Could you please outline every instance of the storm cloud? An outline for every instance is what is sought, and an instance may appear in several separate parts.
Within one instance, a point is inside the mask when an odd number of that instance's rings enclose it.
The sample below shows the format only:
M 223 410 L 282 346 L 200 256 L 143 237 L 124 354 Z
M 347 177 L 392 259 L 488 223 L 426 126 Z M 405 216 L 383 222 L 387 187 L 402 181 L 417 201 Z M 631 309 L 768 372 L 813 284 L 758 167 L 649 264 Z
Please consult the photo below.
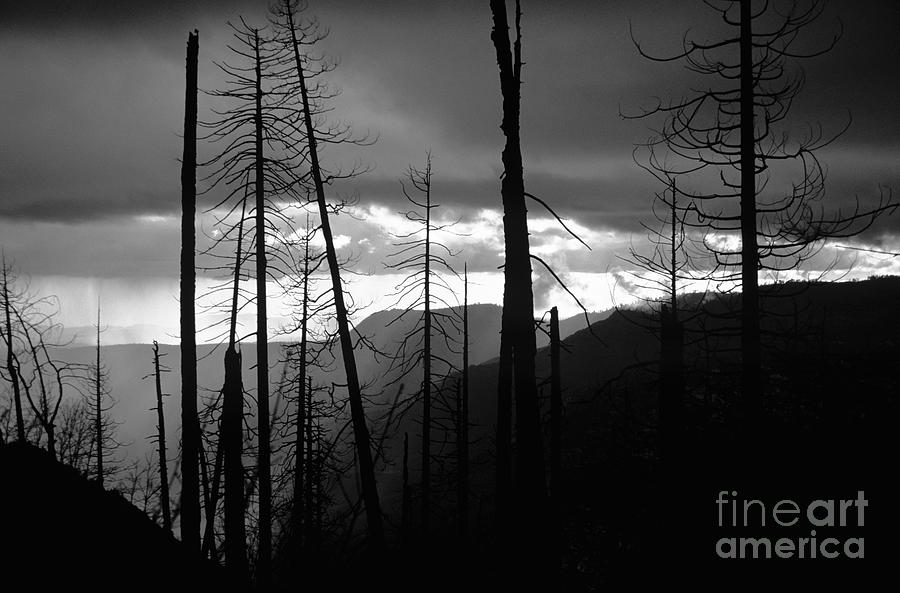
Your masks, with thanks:
M 103 277 L 176 276 L 185 38 L 188 30 L 200 29 L 200 85 L 209 90 L 222 85 L 212 61 L 225 58 L 229 32 L 225 22 L 241 15 L 260 25 L 266 21 L 265 2 L 233 1 L 122 3 L 112 1 L 17 3 L 5 7 L 0 29 L 0 67 L 6 84 L 0 98 L 3 138 L 0 160 L 0 242 L 29 274 Z M 639 241 L 657 183 L 632 162 L 632 147 L 648 138 L 652 121 L 624 119 L 619 113 L 637 113 L 660 97 L 681 96 L 698 82 L 677 63 L 655 64 L 638 56 L 628 30 L 655 54 L 676 51 L 687 28 L 699 38 L 714 20 L 701 2 L 527 2 L 523 3 L 524 50 L 522 133 L 527 187 L 590 237 L 593 250 L 557 249 L 552 258 L 562 273 L 606 273 L 631 240 Z M 395 212 L 404 206 L 399 181 L 409 164 L 421 164 L 427 150 L 433 152 L 435 197 L 446 216 L 485 233 L 500 209 L 500 96 L 487 2 L 313 2 L 310 8 L 331 31 L 322 48 L 340 62 L 330 81 L 342 91 L 331 115 L 378 141 L 363 149 L 328 148 L 322 156 L 328 166 L 349 166 L 357 161 L 372 171 L 337 187 L 334 192 L 359 195 L 358 213 Z M 895 107 L 900 84 L 893 74 L 900 50 L 895 29 L 900 9 L 894 2 L 832 2 L 807 36 L 810 46 L 825 43 L 838 31 L 843 36 L 832 52 L 806 62 L 807 86 L 794 105 L 794 124 L 821 124 L 826 133 L 838 132 L 851 117 L 849 130 L 820 155 L 828 170 L 828 207 L 850 207 L 857 197 L 870 204 L 882 185 L 900 188 L 900 117 Z M 391 234 L 376 222 L 340 217 L 335 224 L 365 271 L 378 274 Z M 492 240 L 468 240 L 465 257 L 475 271 L 495 271 L 503 259 Z M 874 226 L 864 240 L 887 247 L 900 230 L 900 216 Z M 551 251 L 564 236 L 537 221 L 533 236 L 535 249 Z M 533 221 L 550 217 L 538 204 L 530 205 Z M 209 116 L 209 100 L 201 96 L 201 117 Z M 213 149 L 201 145 L 201 157 Z

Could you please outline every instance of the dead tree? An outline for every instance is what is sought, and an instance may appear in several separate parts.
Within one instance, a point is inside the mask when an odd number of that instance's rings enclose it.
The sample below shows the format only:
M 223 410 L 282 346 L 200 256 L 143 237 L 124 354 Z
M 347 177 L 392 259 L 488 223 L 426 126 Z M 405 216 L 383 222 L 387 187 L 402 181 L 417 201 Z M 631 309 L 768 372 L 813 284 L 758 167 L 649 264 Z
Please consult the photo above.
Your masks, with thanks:
M 11 317 L 11 311 L 14 306 L 11 302 L 10 281 L 9 276 L 10 269 L 7 264 L 4 252 L 2 261 L 4 311 L 6 330 L 4 336 L 7 352 L 6 360 L 8 379 L 12 387 L 15 411 L 16 431 L 16 437 L 19 442 L 25 442 L 25 427 L 18 369 L 14 361 L 14 344 Z
M 506 4 L 504 0 L 491 0 L 493 27 L 491 36 L 496 52 L 503 102 L 502 130 L 506 139 L 502 155 L 504 171 L 501 184 L 505 249 L 503 309 L 501 325 L 500 372 L 498 396 L 497 439 L 497 488 L 496 511 L 500 533 L 506 532 L 511 526 L 510 510 L 542 519 L 545 505 L 544 462 L 534 358 L 536 351 L 529 242 L 520 135 L 521 39 L 521 12 L 518 0 L 515 9 L 515 41 L 510 45 Z M 515 491 L 514 502 L 510 478 L 511 417 L 513 384 L 515 395 L 516 422 Z
M 257 367 L 256 406 L 258 525 L 256 577 L 260 588 L 267 589 L 271 576 L 272 538 L 272 428 L 268 348 L 267 282 L 291 272 L 289 266 L 283 265 L 288 254 L 280 247 L 280 239 L 294 231 L 283 202 L 296 199 L 299 180 L 294 171 L 291 114 L 296 111 L 290 106 L 291 95 L 285 83 L 287 68 L 284 63 L 288 56 L 268 33 L 241 20 L 240 25 L 232 25 L 235 43 L 231 49 L 234 56 L 247 64 L 215 63 L 226 77 L 227 89 L 207 92 L 228 105 L 216 113 L 216 120 L 200 123 L 207 132 L 203 139 L 222 145 L 221 151 L 203 165 L 212 169 L 205 179 L 210 184 L 206 192 L 224 186 L 226 194 L 211 206 L 221 230 L 206 252 L 215 258 L 226 258 L 227 263 L 210 269 L 228 271 L 229 281 L 212 290 L 226 290 L 230 324 L 227 330 L 226 370 L 228 441 L 224 455 L 227 459 L 226 496 L 227 522 L 236 533 L 230 539 L 237 548 L 231 548 L 232 562 L 241 563 L 235 570 L 244 574 L 238 522 L 236 509 L 247 505 L 238 503 L 237 490 L 228 488 L 229 480 L 235 487 L 243 479 L 236 463 L 240 455 L 235 445 L 240 437 L 240 411 L 243 391 L 240 375 L 240 354 L 236 351 L 235 320 L 238 310 L 248 303 L 255 303 Z M 251 273 L 255 287 L 254 293 L 238 305 L 240 266 L 245 257 L 255 263 Z M 243 254 L 241 247 L 245 223 L 253 225 L 252 254 Z M 233 241 L 238 243 L 234 265 L 230 253 L 226 256 L 214 253 L 220 246 Z
M 328 131 L 317 129 L 313 123 L 313 110 L 317 108 L 315 95 L 311 95 L 307 82 L 328 68 L 316 69 L 316 61 L 301 53 L 301 47 L 311 45 L 322 38 L 316 31 L 314 23 L 305 25 L 297 21 L 298 13 L 297 3 L 285 0 L 284 4 L 276 7 L 274 17 L 285 36 L 285 42 L 293 53 L 295 70 L 293 74 L 299 86 L 302 112 L 302 121 L 299 126 L 305 134 L 304 153 L 308 160 L 331 279 L 331 285 L 342 355 L 344 363 L 359 473 L 367 520 L 369 543 L 377 553 L 384 549 L 384 531 L 370 442 L 370 435 L 366 420 L 360 383 L 356 363 L 340 272 L 340 268 L 333 238 L 328 203 L 325 196 L 326 177 L 320 164 L 318 145 L 320 138 L 332 142 L 341 140 Z
M 468 371 L 469 359 L 468 302 L 468 287 L 467 264 L 464 265 L 463 333 L 462 346 L 462 375 L 457 418 L 457 450 L 458 456 L 457 465 L 458 479 L 457 502 L 458 526 L 458 536 L 464 542 L 468 537 L 469 515 L 469 377 Z
M 686 226 L 703 235 L 711 270 L 709 278 L 723 285 L 735 284 L 741 287 L 740 325 L 743 405 L 745 426 L 759 431 L 764 409 L 760 331 L 760 317 L 765 314 L 759 291 L 759 272 L 772 276 L 795 269 L 818 252 L 828 238 L 853 236 L 867 229 L 879 215 L 897 208 L 885 190 L 874 207 L 864 208 L 858 202 L 853 212 L 829 211 L 824 205 L 824 170 L 815 153 L 841 135 L 824 136 L 820 128 L 812 127 L 801 136 L 786 128 L 790 108 L 803 87 L 804 73 L 795 60 L 823 55 L 833 47 L 838 37 L 818 50 L 808 51 L 800 47 L 804 30 L 821 16 L 824 3 L 818 0 L 792 2 L 786 11 L 773 3 L 734 2 L 707 3 L 728 30 L 719 40 L 698 42 L 685 35 L 682 50 L 670 56 L 654 57 L 638 46 L 641 55 L 656 61 L 684 60 L 687 68 L 706 80 L 702 90 L 643 111 L 637 117 L 660 115 L 665 120 L 647 146 L 658 178 L 664 183 L 677 177 L 679 193 L 686 198 Z
M 559 317 L 557 307 L 551 308 L 550 329 L 551 386 L 550 405 L 550 421 L 551 425 L 550 448 L 550 482 L 554 511 L 558 512 L 561 500 L 562 484 L 561 476 L 562 460 L 562 401 L 560 355 Z
M 200 552 L 200 511 L 199 468 L 200 432 L 197 403 L 197 378 L 195 300 L 196 295 L 195 248 L 195 224 L 196 202 L 198 54 L 199 50 L 198 34 L 196 30 L 188 36 L 186 67 L 184 144 L 181 174 L 182 195 L 180 321 L 182 392 L 181 416 L 182 426 L 182 482 L 180 512 L 181 537 L 187 548 Z
M 641 223 L 647 234 L 650 252 L 631 247 L 628 255 L 620 258 L 637 269 L 633 273 L 636 286 L 661 296 L 645 299 L 657 312 L 657 323 L 636 322 L 660 337 L 660 355 L 658 369 L 658 408 L 660 444 L 660 456 L 668 464 L 677 458 L 684 429 L 685 388 L 684 331 L 683 305 L 679 300 L 688 286 L 705 276 L 705 272 L 695 270 L 693 253 L 697 250 L 687 233 L 685 219 L 691 208 L 680 199 L 676 179 L 664 176 L 665 170 L 658 167 L 659 163 L 651 159 L 648 163 L 638 162 L 640 166 L 666 179 L 666 189 L 655 194 L 651 210 L 657 224 Z M 686 312 L 689 320 L 697 317 L 707 295 L 703 294 Z M 709 336 L 704 333 L 702 339 L 707 345 Z
M 91 455 L 94 461 L 93 472 L 90 476 L 102 486 L 114 479 L 120 470 L 123 459 L 116 453 L 122 446 L 116 435 L 119 424 L 110 417 L 109 413 L 115 402 L 112 398 L 109 388 L 109 375 L 101 357 L 101 322 L 100 307 L 98 301 L 96 342 L 94 362 L 85 378 L 83 395 L 90 408 L 92 427 Z
M 29 405 L 33 418 L 43 435 L 38 435 L 38 443 L 45 435 L 47 450 L 53 458 L 57 458 L 56 433 L 56 420 L 65 397 L 66 388 L 74 384 L 83 377 L 85 366 L 59 360 L 56 352 L 67 344 L 57 341 L 63 328 L 54 320 L 59 308 L 56 297 L 39 297 L 22 293 L 10 307 L 17 323 L 17 332 L 11 334 L 11 367 L 19 387 Z
M 244 487 L 243 448 L 243 405 L 242 358 L 236 347 L 236 340 L 239 288 L 241 272 L 243 228 L 246 206 L 245 197 L 238 229 L 238 244 L 235 251 L 234 276 L 230 316 L 228 346 L 225 353 L 221 442 L 224 460 L 225 488 L 225 563 L 238 579 L 246 582 L 248 575 L 246 543 Z
M 158 463 L 161 510 L 164 530 L 171 532 L 172 528 L 171 519 L 169 486 L 168 475 L 166 445 L 165 420 L 163 405 L 163 395 L 161 377 L 161 373 L 169 371 L 160 365 L 159 344 L 154 340 L 153 345 L 154 371 L 156 398 L 157 426 Z
M 101 362 L 101 326 L 100 307 L 98 303 L 97 318 L 97 336 L 96 351 L 95 382 L 94 418 L 95 424 L 94 432 L 95 438 L 96 470 L 96 478 L 99 484 L 103 487 L 104 479 L 104 467 L 103 438 L 104 440 L 102 417 L 103 376 Z
M 272 527 L 271 518 L 271 447 L 269 409 L 269 375 L 266 289 L 267 271 L 266 237 L 265 195 L 262 108 L 262 74 L 259 32 L 253 30 L 253 48 L 255 61 L 255 170 L 256 251 L 257 361 L 257 410 L 258 438 L 259 522 L 258 576 L 261 588 L 266 589 L 270 578 L 271 568 Z
M 406 275 L 391 293 L 402 310 L 388 322 L 387 326 L 400 322 L 408 316 L 416 315 L 415 324 L 400 342 L 391 362 L 391 371 L 396 372 L 391 383 L 399 383 L 420 368 L 422 373 L 421 388 L 412 397 L 421 396 L 422 410 L 421 472 L 422 532 L 427 537 L 431 515 L 431 487 L 433 408 L 433 394 L 441 377 L 447 377 L 455 368 L 452 362 L 436 354 L 432 346 L 435 337 L 452 350 L 453 335 L 458 334 L 455 315 L 434 311 L 434 304 L 452 307 L 448 299 L 454 293 L 442 275 L 457 275 L 446 258 L 455 254 L 434 236 L 448 230 L 452 223 L 438 224 L 432 212 L 440 206 L 432 200 L 432 164 L 429 152 L 423 170 L 409 166 L 405 182 L 401 182 L 404 197 L 412 206 L 403 213 L 405 219 L 416 225 L 416 229 L 408 233 L 395 235 L 397 250 L 389 255 L 388 269 Z

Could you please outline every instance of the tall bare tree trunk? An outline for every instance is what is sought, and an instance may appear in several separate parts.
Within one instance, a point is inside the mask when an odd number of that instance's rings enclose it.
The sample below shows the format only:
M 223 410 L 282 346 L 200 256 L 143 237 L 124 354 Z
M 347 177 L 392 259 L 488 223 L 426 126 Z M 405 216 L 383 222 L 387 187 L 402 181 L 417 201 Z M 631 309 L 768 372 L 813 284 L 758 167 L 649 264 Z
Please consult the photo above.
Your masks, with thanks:
M 101 318 L 100 315 L 100 306 L 98 301 L 97 318 L 96 368 L 95 395 L 95 430 L 97 482 L 103 487 L 104 482 L 103 447 L 102 404 L 101 350 L 100 329 Z
M 298 372 L 296 438 L 295 447 L 296 451 L 294 485 L 293 525 L 295 537 L 301 540 L 303 528 L 308 528 L 309 524 L 302 521 L 304 511 L 308 503 L 305 499 L 306 493 L 304 482 L 304 475 L 308 470 L 311 460 L 309 456 L 304 454 L 306 448 L 307 418 L 307 412 L 308 404 L 306 378 L 308 324 L 309 284 L 309 217 L 307 214 L 306 227 L 306 236 L 304 249 L 303 294 L 301 317 L 301 334 Z
M 222 426 L 220 438 L 220 449 L 223 453 L 225 484 L 225 515 L 224 519 L 225 537 L 225 563 L 236 579 L 243 583 L 247 583 L 248 571 L 245 518 L 243 451 L 243 402 L 242 355 L 236 349 L 236 330 L 244 228 L 244 221 L 246 214 L 246 196 L 242 204 L 241 218 L 238 227 L 238 241 L 235 258 L 228 345 L 224 360 L 224 372 Z
M 195 306 L 196 279 L 195 266 L 196 163 L 197 89 L 198 57 L 199 47 L 198 34 L 196 30 L 188 36 L 186 64 L 186 81 L 183 160 L 181 172 L 182 196 L 181 275 L 180 296 L 180 322 L 182 397 L 181 409 L 182 433 L 181 539 L 190 550 L 200 552 L 199 449 L 200 434 L 197 405 L 196 333 Z
M 215 536 L 215 519 L 218 502 L 221 490 L 221 483 L 223 471 L 224 455 L 221 425 L 220 423 L 215 456 L 213 467 L 213 473 L 211 489 L 205 509 L 205 517 L 206 523 L 204 531 L 201 549 L 203 558 L 211 558 L 214 562 L 218 562 L 218 552 L 214 542 Z M 203 454 L 201 445 L 201 458 Z
M 752 40 L 752 2 L 740 2 L 741 23 L 740 28 L 740 84 L 741 88 L 740 103 L 741 116 L 740 121 L 741 140 L 740 155 L 741 180 L 740 215 L 741 220 L 742 260 L 741 280 L 742 284 L 742 328 L 741 333 L 743 394 L 748 428 L 755 431 L 762 416 L 761 355 L 759 311 L 757 221 L 756 194 L 754 99 L 754 82 Z
M 255 71 L 256 78 L 255 101 L 255 187 L 256 229 L 256 289 L 257 323 L 257 417 L 258 424 L 259 536 L 257 575 L 258 586 L 264 590 L 268 589 L 271 575 L 272 518 L 271 513 L 271 454 L 269 408 L 269 370 L 268 357 L 266 285 L 267 272 L 264 173 L 262 105 L 262 80 L 258 31 L 254 31 Z
M 660 382 L 659 405 L 661 452 L 666 471 L 674 470 L 674 464 L 680 456 L 683 431 L 684 383 L 683 326 L 679 319 L 677 295 L 677 282 L 678 268 L 677 259 L 678 239 L 677 216 L 677 192 L 674 179 L 671 186 L 672 197 L 670 211 L 670 255 L 671 267 L 669 271 L 670 291 L 669 307 L 662 306 L 660 314 L 661 333 Z M 677 474 L 672 472 L 672 479 L 677 480 Z
M 515 512 L 536 517 L 536 523 L 543 520 L 546 490 L 534 361 L 536 351 L 530 257 L 519 126 L 521 71 L 521 9 L 517 0 L 515 21 L 516 37 L 511 50 L 505 0 L 490 0 L 494 27 L 490 35 L 496 50 L 503 100 L 503 117 L 501 128 L 507 140 L 501 157 L 504 167 L 501 190 L 504 213 L 505 263 L 501 347 L 501 365 L 506 347 L 512 360 L 512 376 L 514 383 L 516 431 L 515 479 Z M 504 419 L 498 418 L 498 428 L 509 412 L 501 409 Z M 519 529 L 529 530 L 531 526 L 517 522 Z M 497 499 L 499 512 L 507 501 Z M 498 429 L 498 447 L 505 447 L 500 435 Z M 501 372 L 501 388 L 505 388 L 505 380 Z M 499 401 L 506 397 L 501 391 Z
M 314 506 L 313 491 L 313 485 L 315 482 L 318 489 L 318 461 L 314 459 L 313 442 L 314 444 L 314 427 L 313 423 L 314 419 L 314 404 L 313 397 L 312 378 L 307 375 L 307 385 L 305 402 L 307 406 L 306 419 L 306 466 L 305 493 L 305 507 L 304 526 L 308 535 L 311 531 L 315 536 L 317 531 L 313 529 Z
M 431 461 L 430 457 L 431 425 L 431 337 L 432 325 L 430 295 L 430 254 L 431 250 L 430 237 L 430 219 L 431 161 L 429 155 L 425 175 L 425 225 L 424 298 L 423 381 L 422 457 L 422 533 L 424 537 L 428 537 L 431 510 L 430 503 Z
M 160 480 L 160 495 L 164 530 L 172 532 L 167 462 L 166 443 L 165 422 L 161 381 L 161 374 L 158 343 L 154 340 L 153 345 L 155 380 L 157 406 L 159 470 Z
M 561 383 L 559 317 L 557 307 L 551 307 L 550 330 L 551 385 L 550 412 L 551 429 L 550 442 L 550 476 L 551 492 L 554 510 L 558 510 L 561 499 L 562 421 L 562 406 Z
M 8 275 L 5 257 L 5 254 L 2 261 L 3 267 L 3 283 L 4 309 L 7 332 L 7 370 L 10 376 L 10 381 L 12 385 L 14 403 L 16 418 L 16 433 L 18 442 L 25 443 L 25 432 L 21 393 L 18 375 L 18 371 L 14 361 L 13 350 L 13 341 L 8 284 Z
M 467 264 L 464 264 L 464 292 L 463 315 L 463 340 L 462 383 L 460 393 L 460 400 L 458 415 L 458 435 L 457 439 L 458 461 L 458 535 L 463 542 L 468 538 L 469 513 L 469 377 L 468 373 L 469 359 L 468 302 L 468 291 Z
M 243 449 L 243 385 L 241 377 L 241 354 L 232 345 L 225 353 L 225 386 L 222 429 L 225 487 L 225 562 L 234 575 L 242 579 L 247 579 L 247 565 L 244 488 Z
M 304 71 L 297 42 L 292 13 L 288 4 L 288 15 L 294 53 L 303 104 L 305 129 L 307 136 L 312 175 L 315 187 L 323 237 L 326 247 L 326 256 L 329 266 L 342 355 L 345 369 L 358 466 L 361 480 L 362 493 L 366 511 L 369 543 L 377 553 L 384 550 L 384 531 L 370 445 L 370 434 L 366 422 L 361 390 L 349 326 L 338 264 L 318 156 L 317 147 Z

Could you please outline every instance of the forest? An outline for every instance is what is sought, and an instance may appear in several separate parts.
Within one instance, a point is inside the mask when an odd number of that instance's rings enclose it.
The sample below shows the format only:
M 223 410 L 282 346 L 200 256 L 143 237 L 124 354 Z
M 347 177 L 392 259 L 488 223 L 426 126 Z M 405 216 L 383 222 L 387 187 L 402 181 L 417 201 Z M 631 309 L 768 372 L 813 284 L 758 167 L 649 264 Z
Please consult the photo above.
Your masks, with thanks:
M 178 271 L 176 334 L 151 326 L 152 341 L 118 336 L 106 317 L 129 305 L 96 298 L 87 333 L 65 326 L 66 298 L 30 281 L 27 256 L 4 231 L 0 306 L 0 436 L 1 588 L 26 576 L 45 589 L 77 584 L 100 590 L 220 587 L 227 590 L 569 591 L 750 586 L 863 586 L 888 573 L 896 544 L 894 464 L 900 348 L 900 277 L 894 276 L 897 164 L 850 197 L 826 190 L 835 174 L 824 158 L 853 126 L 852 119 L 811 123 L 803 112 L 807 63 L 829 59 L 843 36 L 822 0 L 709 0 L 697 3 L 707 20 L 689 29 L 641 30 L 639 17 L 626 23 L 630 53 L 652 68 L 688 74 L 686 86 L 660 79 L 656 94 L 603 115 L 638 129 L 629 164 L 654 190 L 620 209 L 638 213 L 636 231 L 614 252 L 616 288 L 588 286 L 589 293 L 628 292 L 601 311 L 554 248 L 534 239 L 549 227 L 564 247 L 588 259 L 604 248 L 564 193 L 530 184 L 527 105 L 531 88 L 549 84 L 529 72 L 529 41 L 550 33 L 529 23 L 530 0 L 483 0 L 481 29 L 495 86 L 465 90 L 492 99 L 496 111 L 480 115 L 499 129 L 491 203 L 472 205 L 468 214 L 444 199 L 454 182 L 441 169 L 451 156 L 427 147 L 413 155 L 391 188 L 399 205 L 387 243 L 367 252 L 397 281 L 376 289 L 389 308 L 375 310 L 353 290 L 369 278 L 359 259 L 370 237 L 348 237 L 368 196 L 353 187 L 374 169 L 352 151 L 379 151 L 379 131 L 351 127 L 334 77 L 343 65 L 327 53 L 329 6 L 311 0 L 273 0 L 221 25 L 229 41 L 204 55 L 205 33 L 191 27 L 180 48 L 178 130 L 167 148 L 180 167 L 177 235 L 163 248 Z M 499 260 L 496 301 L 487 300 L 471 214 L 477 208 L 497 210 L 497 235 L 488 238 Z M 832 252 L 888 263 L 865 275 Z M 781 504 L 798 508 L 793 524 L 779 521 Z

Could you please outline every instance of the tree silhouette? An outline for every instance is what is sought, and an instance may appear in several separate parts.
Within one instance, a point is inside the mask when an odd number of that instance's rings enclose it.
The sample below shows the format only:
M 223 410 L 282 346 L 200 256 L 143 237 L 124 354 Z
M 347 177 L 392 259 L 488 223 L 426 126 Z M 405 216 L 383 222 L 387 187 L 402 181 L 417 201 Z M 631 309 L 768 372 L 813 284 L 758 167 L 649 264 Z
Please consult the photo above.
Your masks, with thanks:
M 310 168 L 331 281 L 337 324 L 346 376 L 358 465 L 367 520 L 369 543 L 377 553 L 384 549 L 384 532 L 370 443 L 370 435 L 363 406 L 363 400 L 340 274 L 340 268 L 334 243 L 328 204 L 325 195 L 326 178 L 319 161 L 319 141 L 333 142 L 350 141 L 349 135 L 339 130 L 317 129 L 313 122 L 314 110 L 322 109 L 318 104 L 327 97 L 316 93 L 323 88 L 318 84 L 310 91 L 308 81 L 329 70 L 327 65 L 310 57 L 307 52 L 301 53 L 301 47 L 313 45 L 322 38 L 314 21 L 298 22 L 299 12 L 306 6 L 287 0 L 283 4 L 273 8 L 274 19 L 284 35 L 284 41 L 293 52 L 295 70 L 293 74 L 299 85 L 302 104 L 302 129 L 305 134 L 305 152 Z
M 89 406 L 92 424 L 91 455 L 94 459 L 92 478 L 102 486 L 117 477 L 121 468 L 122 459 L 116 454 L 122 445 L 117 438 L 117 430 L 120 424 L 112 419 L 109 413 L 115 403 L 109 390 L 109 375 L 101 357 L 101 335 L 102 331 L 100 306 L 98 300 L 96 334 L 95 359 L 83 381 L 82 394 Z
M 16 419 L 16 438 L 20 441 L 28 440 L 28 432 L 25 426 L 22 394 L 27 403 L 39 433 L 37 437 L 38 443 L 45 437 L 47 450 L 53 458 L 57 459 L 57 429 L 56 422 L 68 390 L 75 387 L 84 376 L 86 368 L 82 365 L 62 360 L 59 354 L 59 349 L 69 345 L 61 339 L 63 328 L 58 321 L 59 303 L 57 297 L 32 294 L 25 285 L 17 286 L 16 276 L 10 267 L 4 266 L 4 313 L 8 321 L 3 339 L 7 349 L 6 353 L 8 380 L 12 387 Z
M 651 209 L 657 223 L 654 227 L 642 221 L 651 249 L 648 253 L 631 246 L 628 255 L 619 258 L 637 268 L 633 275 L 638 286 L 651 292 L 654 296 L 646 298 L 657 311 L 657 323 L 648 325 L 637 316 L 632 320 L 659 335 L 660 342 L 659 373 L 658 379 L 659 391 L 658 409 L 659 414 L 660 453 L 667 463 L 676 459 L 684 427 L 685 387 L 684 336 L 685 327 L 681 309 L 689 306 L 695 315 L 703 304 L 705 294 L 689 305 L 680 302 L 679 297 L 684 295 L 684 287 L 706 274 L 694 270 L 690 249 L 691 243 L 686 231 L 684 219 L 686 209 L 680 201 L 676 180 L 667 176 L 664 168 L 658 167 L 658 161 L 647 163 L 637 162 L 640 166 L 667 180 L 666 189 L 655 194 Z M 703 335 L 704 343 L 708 342 L 709 335 Z
M 436 334 L 451 349 L 451 336 L 458 331 L 454 314 L 434 312 L 433 304 L 453 307 L 446 299 L 454 293 L 441 273 L 457 275 L 445 257 L 455 255 L 434 236 L 452 225 L 435 223 L 433 210 L 440 206 L 432 200 L 432 161 L 428 152 L 424 168 L 409 167 L 406 177 L 410 188 L 401 180 L 404 197 L 412 206 L 403 213 L 406 220 L 416 226 L 414 231 L 395 235 L 397 250 L 389 255 L 388 269 L 405 275 L 392 294 L 403 309 L 387 323 L 388 327 L 412 315 L 416 316 L 414 327 L 403 337 L 393 357 L 390 369 L 397 371 L 392 383 L 399 383 L 422 366 L 421 388 L 413 397 L 421 393 L 422 409 L 421 476 L 422 520 L 422 533 L 427 536 L 431 514 L 432 417 L 433 413 L 432 394 L 440 377 L 446 377 L 456 368 L 453 364 L 435 353 L 431 343 Z M 434 372 L 438 364 L 443 366 L 443 372 Z
M 15 414 L 16 430 L 16 437 L 19 442 L 25 442 L 25 430 L 20 383 L 17 366 L 14 360 L 14 346 L 11 310 L 16 306 L 12 303 L 17 300 L 18 295 L 10 291 L 10 283 L 11 270 L 7 263 L 4 252 L 2 259 L 3 287 L 3 300 L 6 332 L 3 336 L 6 347 L 6 369 L 9 376 L 4 378 L 12 385 Z
M 539 522 L 544 519 L 545 495 L 544 461 L 534 359 L 536 351 L 530 254 L 520 138 L 521 46 L 521 9 L 518 0 L 515 6 L 515 40 L 510 47 L 506 3 L 502 0 L 491 0 L 493 26 L 491 37 L 496 51 L 503 101 L 502 128 L 506 141 L 502 154 L 504 172 L 501 185 L 505 249 L 504 284 L 498 400 L 497 437 L 497 491 L 496 510 L 500 534 L 506 533 L 512 526 L 510 512 L 514 508 L 518 516 L 532 515 Z M 515 395 L 516 444 L 515 485 L 514 497 L 510 480 L 511 415 L 513 384 Z M 516 523 L 525 528 L 524 521 L 516 519 Z
M 240 251 L 245 217 L 253 224 L 253 251 L 255 290 L 252 300 L 256 304 L 257 402 L 257 480 L 259 524 L 257 559 L 255 573 L 259 587 L 266 589 L 271 578 L 272 535 L 272 431 L 268 347 L 267 282 L 289 272 L 279 238 L 292 231 L 292 224 L 282 200 L 296 198 L 297 183 L 290 118 L 294 111 L 290 89 L 284 83 L 287 71 L 283 63 L 287 56 L 283 48 L 272 40 L 270 34 L 241 20 L 240 25 L 231 25 L 235 43 L 231 48 L 232 55 L 248 64 L 241 66 L 224 62 L 215 64 L 227 77 L 227 89 L 207 93 L 219 100 L 227 102 L 227 107 L 216 111 L 216 120 L 201 124 L 208 132 L 203 139 L 222 145 L 220 152 L 203 165 L 213 169 L 206 179 L 210 184 L 207 192 L 224 185 L 227 193 L 210 208 L 219 212 L 217 223 L 225 227 L 208 251 L 231 241 L 238 241 L 238 249 L 233 268 L 228 255 L 229 283 L 219 288 L 230 287 L 233 274 L 234 286 L 227 294 L 229 306 L 228 349 L 226 353 L 226 397 L 229 443 L 226 447 L 229 466 L 236 472 L 237 412 L 240 377 L 240 360 L 235 348 L 235 325 L 242 255 Z M 235 514 L 227 523 L 238 530 L 236 505 L 225 503 Z M 232 549 L 234 561 L 238 561 L 239 549 Z M 240 208 L 241 215 L 235 220 L 233 215 Z M 226 499 L 229 492 L 226 478 Z M 232 482 L 238 479 L 234 472 Z
M 469 461 L 470 457 L 469 442 L 469 337 L 468 308 L 468 283 L 467 264 L 464 264 L 463 330 L 462 347 L 462 359 L 461 386 L 457 386 L 458 394 L 457 419 L 457 471 L 458 475 L 457 508 L 458 535 L 463 542 L 467 541 L 469 534 L 469 514 L 470 472 Z
M 792 2 L 786 11 L 772 3 L 732 2 L 706 3 L 719 16 L 728 33 L 715 41 L 699 42 L 685 35 L 682 51 L 663 57 L 652 56 L 635 41 L 641 55 L 656 61 L 684 60 L 688 69 L 711 81 L 708 88 L 641 112 L 639 118 L 658 114 L 666 116 L 656 138 L 647 143 L 650 161 L 661 182 L 677 177 L 679 193 L 686 198 L 680 207 L 686 225 L 705 234 L 704 241 L 710 262 L 709 277 L 724 285 L 739 284 L 741 288 L 740 320 L 743 400 L 748 427 L 758 427 L 763 411 L 763 385 L 761 371 L 760 315 L 766 311 L 760 306 L 759 273 L 775 274 L 794 269 L 818 252 L 826 239 L 856 235 L 870 226 L 879 215 L 895 208 L 884 190 L 876 206 L 865 209 L 858 203 L 851 212 L 827 211 L 823 204 L 825 172 L 815 153 L 838 136 L 825 137 L 820 129 L 812 126 L 803 134 L 790 134 L 788 116 L 794 100 L 803 88 L 804 74 L 794 60 L 822 55 L 833 47 L 838 37 L 818 50 L 808 51 L 802 47 L 802 32 L 822 15 L 823 3 L 818 0 Z M 791 175 L 795 178 L 786 184 L 782 180 Z M 740 236 L 739 247 L 731 238 Z
M 172 526 L 167 459 L 166 446 L 165 419 L 163 405 L 162 373 L 169 372 L 169 369 L 160 364 L 159 344 L 154 339 L 153 350 L 154 379 L 156 399 L 157 424 L 158 466 L 160 494 L 160 504 L 164 529 L 171 532 Z
M 196 288 L 195 253 L 196 235 L 195 231 L 197 142 L 197 106 L 199 37 L 196 30 L 188 35 L 186 59 L 185 113 L 184 122 L 184 143 L 181 174 L 182 197 L 180 295 L 180 325 L 182 392 L 181 414 L 182 432 L 182 482 L 180 512 L 181 540 L 192 550 L 200 551 L 200 507 L 199 470 L 200 432 L 197 403 L 197 367 L 195 306 Z

